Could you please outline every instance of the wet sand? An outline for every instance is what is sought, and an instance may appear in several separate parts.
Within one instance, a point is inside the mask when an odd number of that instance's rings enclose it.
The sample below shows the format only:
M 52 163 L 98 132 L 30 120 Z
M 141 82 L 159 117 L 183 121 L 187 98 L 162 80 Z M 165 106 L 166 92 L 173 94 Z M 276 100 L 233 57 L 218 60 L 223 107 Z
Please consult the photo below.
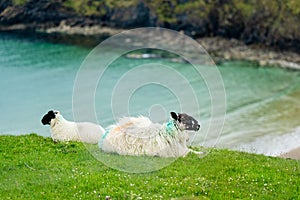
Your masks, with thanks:
M 284 158 L 288 158 L 293 159 L 300 160 L 300 147 L 291 151 L 281 155 L 280 157 Z

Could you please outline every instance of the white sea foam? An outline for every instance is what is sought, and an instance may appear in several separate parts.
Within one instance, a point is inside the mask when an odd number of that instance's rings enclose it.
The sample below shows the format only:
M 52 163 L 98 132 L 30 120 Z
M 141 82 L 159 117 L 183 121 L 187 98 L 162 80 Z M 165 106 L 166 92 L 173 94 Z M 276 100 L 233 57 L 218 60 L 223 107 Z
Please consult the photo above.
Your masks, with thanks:
M 258 138 L 248 143 L 244 143 L 236 146 L 232 149 L 236 150 L 259 154 L 263 154 L 269 156 L 278 156 L 297 148 L 300 146 L 300 126 L 293 131 L 294 132 L 288 133 L 283 135 L 275 136 L 266 135 Z

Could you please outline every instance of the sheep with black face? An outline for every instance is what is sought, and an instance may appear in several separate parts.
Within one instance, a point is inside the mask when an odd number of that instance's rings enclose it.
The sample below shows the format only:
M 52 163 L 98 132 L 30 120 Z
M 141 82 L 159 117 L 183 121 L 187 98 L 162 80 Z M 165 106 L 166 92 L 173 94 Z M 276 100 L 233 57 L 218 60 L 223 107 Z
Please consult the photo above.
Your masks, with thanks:
M 133 155 L 137 156 L 141 155 L 165 157 L 178 157 L 187 155 L 190 152 L 195 152 L 188 148 L 189 135 L 185 130 L 195 131 L 199 130 L 200 126 L 197 120 L 186 114 L 171 112 L 171 118 L 167 123 L 163 124 L 153 123 L 149 118 L 141 116 L 139 117 L 126 117 L 119 120 L 118 123 L 109 127 L 99 142 L 99 147 L 105 152 L 113 152 L 122 155 Z
M 44 115 L 41 121 L 43 125 L 50 125 L 51 132 L 51 136 L 54 141 L 78 141 L 86 143 L 97 144 L 101 138 L 105 131 L 104 130 L 100 125 L 95 124 L 88 122 L 72 122 L 67 120 L 63 118 L 59 111 L 55 111 L 51 110 L 46 114 Z

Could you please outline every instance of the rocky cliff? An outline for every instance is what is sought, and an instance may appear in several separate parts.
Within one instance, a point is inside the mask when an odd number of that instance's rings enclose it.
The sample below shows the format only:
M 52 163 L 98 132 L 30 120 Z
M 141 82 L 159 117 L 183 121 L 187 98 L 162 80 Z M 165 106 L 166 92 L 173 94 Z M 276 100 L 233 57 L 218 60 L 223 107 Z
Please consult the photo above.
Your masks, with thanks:
M 278 48 L 300 51 L 300 1 L 294 0 L 250 0 L 246 1 L 234 0 L 196 0 L 194 1 L 182 0 L 75 0 L 2 0 L 0 4 L 0 28 L 3 30 L 18 29 L 43 30 L 50 28 L 62 26 L 77 27 L 91 27 L 96 26 L 123 29 L 138 27 L 157 26 L 169 28 L 180 31 L 184 31 L 187 34 L 196 38 L 207 36 L 219 36 L 227 38 L 234 38 L 242 41 L 246 44 L 261 44 Z

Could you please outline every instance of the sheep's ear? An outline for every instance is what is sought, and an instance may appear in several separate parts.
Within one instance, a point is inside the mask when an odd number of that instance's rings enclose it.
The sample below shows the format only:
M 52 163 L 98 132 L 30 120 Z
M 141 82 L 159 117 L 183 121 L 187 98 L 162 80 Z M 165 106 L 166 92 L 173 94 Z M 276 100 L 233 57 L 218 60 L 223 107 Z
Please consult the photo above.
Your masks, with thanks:
M 177 114 L 174 112 L 170 112 L 171 116 L 174 120 L 177 120 L 178 118 Z
M 45 115 L 43 117 L 41 121 L 43 125 L 50 125 L 51 119 L 55 118 L 55 115 L 53 111 L 52 110 L 50 111 Z

